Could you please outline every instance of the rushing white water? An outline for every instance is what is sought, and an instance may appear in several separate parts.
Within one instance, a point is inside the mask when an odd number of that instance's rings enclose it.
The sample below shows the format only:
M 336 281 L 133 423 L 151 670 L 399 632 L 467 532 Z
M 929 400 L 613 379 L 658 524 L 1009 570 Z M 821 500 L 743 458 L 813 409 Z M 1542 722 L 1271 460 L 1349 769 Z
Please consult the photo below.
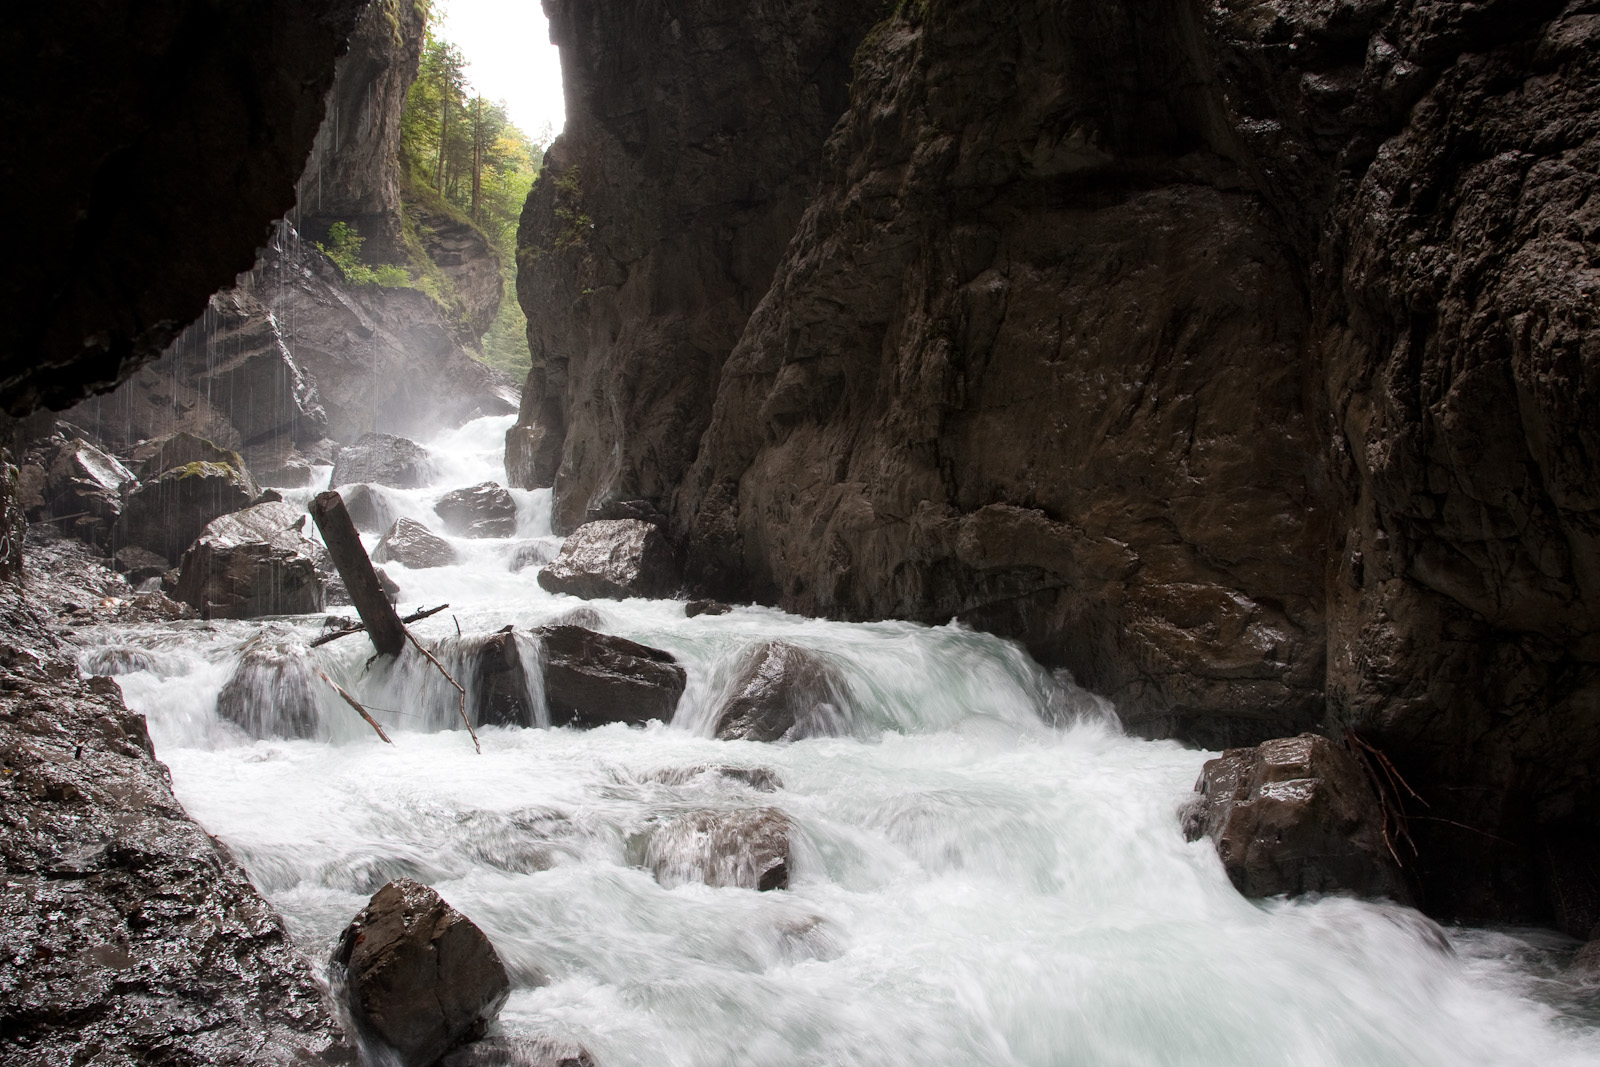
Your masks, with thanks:
M 373 890 L 401 874 L 425 880 L 487 931 L 516 987 L 498 1025 L 507 1032 L 577 1040 L 605 1067 L 1044 1065 L 1571 1065 L 1600 1063 L 1600 1019 L 1588 992 L 1556 975 L 1565 944 L 1535 932 L 1450 930 L 1454 952 L 1441 951 L 1412 911 L 1342 898 L 1254 903 L 1235 893 L 1208 842 L 1185 843 L 1176 815 L 1208 754 L 1122 736 L 1103 704 L 1044 673 L 1013 645 L 954 626 L 829 623 L 752 607 L 688 620 L 676 602 L 596 602 L 606 631 L 672 651 L 690 678 L 674 723 L 641 729 L 482 729 L 482 755 L 454 724 L 454 701 L 408 661 L 365 669 L 370 645 L 350 637 L 307 654 L 375 708 L 396 742 L 385 746 L 335 697 L 322 693 L 322 740 L 254 741 L 216 715 L 217 696 L 247 641 L 265 629 L 309 641 L 322 619 L 189 623 L 102 632 L 82 656 L 85 670 L 116 671 L 130 705 L 144 714 L 187 810 L 231 846 L 317 963 Z M 541 591 L 534 566 L 509 570 L 515 559 L 550 555 L 548 493 L 518 493 L 520 538 L 454 542 L 464 562 L 428 571 L 389 566 L 406 607 L 449 601 L 452 608 L 413 627 L 425 639 L 539 624 L 583 603 Z M 775 636 L 827 653 L 844 671 L 856 699 L 855 736 L 770 745 L 710 739 L 716 695 L 743 649 Z M 631 839 L 664 815 L 696 809 L 779 808 L 799 828 L 787 891 L 660 885 L 648 870 L 629 864 Z M 437 486 L 385 493 L 395 512 L 440 529 L 431 504 L 449 488 L 500 478 L 500 443 L 510 419 L 483 419 L 429 443 L 442 468 Z M 783 783 L 776 793 L 707 773 L 665 785 L 659 772 L 712 765 L 770 769 Z

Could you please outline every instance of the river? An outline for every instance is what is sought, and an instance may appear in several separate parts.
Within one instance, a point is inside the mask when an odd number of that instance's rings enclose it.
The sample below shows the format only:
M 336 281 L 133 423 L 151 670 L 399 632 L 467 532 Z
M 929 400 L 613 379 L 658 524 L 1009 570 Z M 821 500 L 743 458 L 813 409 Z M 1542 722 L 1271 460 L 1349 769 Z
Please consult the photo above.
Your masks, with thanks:
M 331 692 L 323 694 L 319 740 L 253 740 L 215 714 L 216 698 L 246 642 L 265 630 L 295 642 L 317 635 L 323 617 L 138 626 L 84 632 L 83 669 L 116 674 L 129 706 L 143 713 L 187 811 L 229 845 L 320 969 L 338 932 L 387 879 L 404 875 L 425 881 L 488 932 L 515 985 L 498 1025 L 508 1034 L 549 1035 L 583 1044 L 602 1067 L 958 1067 L 1541 1065 L 1600 1064 L 1597 996 L 1559 976 L 1568 943 L 1541 931 L 1450 928 L 1447 953 L 1411 911 L 1348 899 L 1251 902 L 1235 892 L 1208 842 L 1186 843 L 1177 815 L 1209 753 L 1123 736 L 1108 705 L 1038 668 L 1015 645 L 956 626 L 808 621 L 760 606 L 687 619 L 680 601 L 593 602 L 606 631 L 670 651 L 688 671 L 688 686 L 672 724 L 588 730 L 484 727 L 481 756 L 454 722 L 455 704 L 414 662 L 366 667 L 371 645 L 357 635 L 306 653 L 376 711 L 395 743 L 386 746 Z M 518 492 L 518 538 L 453 541 L 462 563 L 416 572 L 390 564 L 405 609 L 448 601 L 450 609 L 413 626 L 423 640 L 541 624 L 584 603 L 539 589 L 534 566 L 510 570 L 520 548 L 551 553 L 548 491 Z M 843 670 L 855 698 L 851 736 L 775 744 L 711 740 L 711 709 L 742 651 L 774 636 L 824 652 Z M 674 811 L 777 807 L 798 827 L 787 891 L 664 885 L 631 859 L 638 834 Z M 500 480 L 505 418 L 480 419 L 427 443 L 441 470 L 435 486 L 384 492 L 394 510 L 438 529 L 432 503 L 449 488 Z M 660 773 L 704 766 L 768 768 L 782 785 L 770 793 L 725 775 Z M 303 507 L 312 489 L 285 494 Z

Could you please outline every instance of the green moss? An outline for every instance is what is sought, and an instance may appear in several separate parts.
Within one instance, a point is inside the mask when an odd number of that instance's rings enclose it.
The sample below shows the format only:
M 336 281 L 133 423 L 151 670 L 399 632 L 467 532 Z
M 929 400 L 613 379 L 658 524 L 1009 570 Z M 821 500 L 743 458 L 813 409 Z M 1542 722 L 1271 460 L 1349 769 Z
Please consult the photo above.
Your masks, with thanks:
M 582 246 L 588 233 L 593 227 L 592 218 L 583 212 L 583 195 L 581 185 L 580 167 L 574 166 L 554 181 L 555 194 L 553 214 L 562 227 L 554 242 L 555 250 L 560 251 Z
M 224 477 L 234 481 L 241 477 L 239 471 L 229 464 L 206 461 L 196 461 L 168 472 L 168 475 L 176 475 L 175 481 L 195 477 Z

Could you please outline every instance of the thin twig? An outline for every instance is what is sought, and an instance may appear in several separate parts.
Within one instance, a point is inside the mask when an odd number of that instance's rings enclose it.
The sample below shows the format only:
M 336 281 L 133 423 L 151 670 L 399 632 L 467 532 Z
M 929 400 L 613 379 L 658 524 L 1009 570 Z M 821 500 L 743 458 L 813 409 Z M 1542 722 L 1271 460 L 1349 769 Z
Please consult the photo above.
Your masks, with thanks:
M 324 672 L 319 669 L 318 673 L 320 677 L 336 690 L 343 699 L 360 714 L 363 719 L 372 727 L 380 738 L 386 743 L 393 744 L 379 724 L 353 696 Z
M 462 637 L 462 632 L 460 627 L 458 618 L 454 615 L 451 616 L 456 628 L 458 639 Z
M 318 647 L 343 637 L 358 633 L 365 632 L 366 626 L 360 622 L 351 626 L 343 628 L 335 632 L 323 635 L 310 642 L 309 647 Z M 449 604 L 443 604 L 437 607 L 416 612 L 402 619 L 402 624 L 407 624 L 419 621 L 447 609 Z
M 481 755 L 481 746 L 476 734 L 471 725 L 466 710 L 466 694 L 464 689 L 450 674 L 431 652 L 424 647 L 409 630 L 405 630 L 405 635 L 418 650 L 423 654 L 458 691 L 459 697 L 459 712 L 463 722 L 473 741 L 477 753 Z
M 1512 847 L 1517 847 L 1515 842 L 1469 825 L 1452 820 L 1439 817 L 1417 815 L 1410 818 L 1426 821 L 1434 821 L 1457 827 Z

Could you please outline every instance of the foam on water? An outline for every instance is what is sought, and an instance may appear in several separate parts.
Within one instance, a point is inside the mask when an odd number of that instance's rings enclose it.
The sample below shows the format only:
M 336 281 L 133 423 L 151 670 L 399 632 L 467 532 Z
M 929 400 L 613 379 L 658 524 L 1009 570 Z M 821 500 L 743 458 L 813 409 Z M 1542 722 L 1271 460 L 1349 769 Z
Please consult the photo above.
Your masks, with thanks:
M 1122 736 L 1101 703 L 1037 667 L 1016 645 L 958 627 L 809 621 L 758 607 L 687 620 L 678 602 L 596 602 L 606 631 L 670 650 L 688 670 L 688 688 L 672 725 L 586 730 L 483 728 L 481 756 L 454 723 L 454 698 L 410 651 L 398 664 L 365 666 L 371 647 L 350 637 L 311 652 L 319 666 L 374 707 L 396 744 L 385 745 L 335 696 L 320 703 L 324 741 L 254 741 L 215 715 L 216 696 L 261 622 L 185 623 L 109 632 L 81 658 L 85 669 L 114 670 L 130 705 L 145 714 L 181 801 L 208 830 L 226 840 L 319 966 L 338 931 L 385 880 L 404 875 L 424 879 L 489 932 L 516 984 L 500 1024 L 506 1031 L 577 1039 L 605 1066 L 1036 1065 L 1571 1065 L 1600 1063 L 1595 1002 L 1554 970 L 1570 944 L 1540 932 L 1451 930 L 1454 954 L 1439 950 L 1430 927 L 1404 908 L 1338 898 L 1254 903 L 1236 894 L 1208 843 L 1183 841 L 1177 814 L 1208 754 Z M 711 739 L 714 703 L 745 649 L 776 636 L 821 652 L 850 685 L 857 735 L 773 745 Z M 534 566 L 508 571 L 518 543 L 549 535 L 549 493 L 520 493 L 518 538 L 453 542 L 464 562 L 430 571 L 390 566 L 405 605 L 450 601 L 451 609 L 414 626 L 425 640 L 542 624 L 583 603 L 539 590 Z M 633 860 L 639 835 L 675 812 L 758 807 L 777 807 L 798 827 L 788 891 L 661 885 Z M 510 418 L 482 419 L 430 443 L 443 473 L 438 486 L 386 493 L 398 511 L 439 530 L 431 505 L 447 489 L 499 478 L 500 443 Z M 769 769 L 783 784 L 773 793 L 726 776 L 660 773 L 711 765 Z M 318 633 L 321 618 L 265 623 L 302 642 Z

